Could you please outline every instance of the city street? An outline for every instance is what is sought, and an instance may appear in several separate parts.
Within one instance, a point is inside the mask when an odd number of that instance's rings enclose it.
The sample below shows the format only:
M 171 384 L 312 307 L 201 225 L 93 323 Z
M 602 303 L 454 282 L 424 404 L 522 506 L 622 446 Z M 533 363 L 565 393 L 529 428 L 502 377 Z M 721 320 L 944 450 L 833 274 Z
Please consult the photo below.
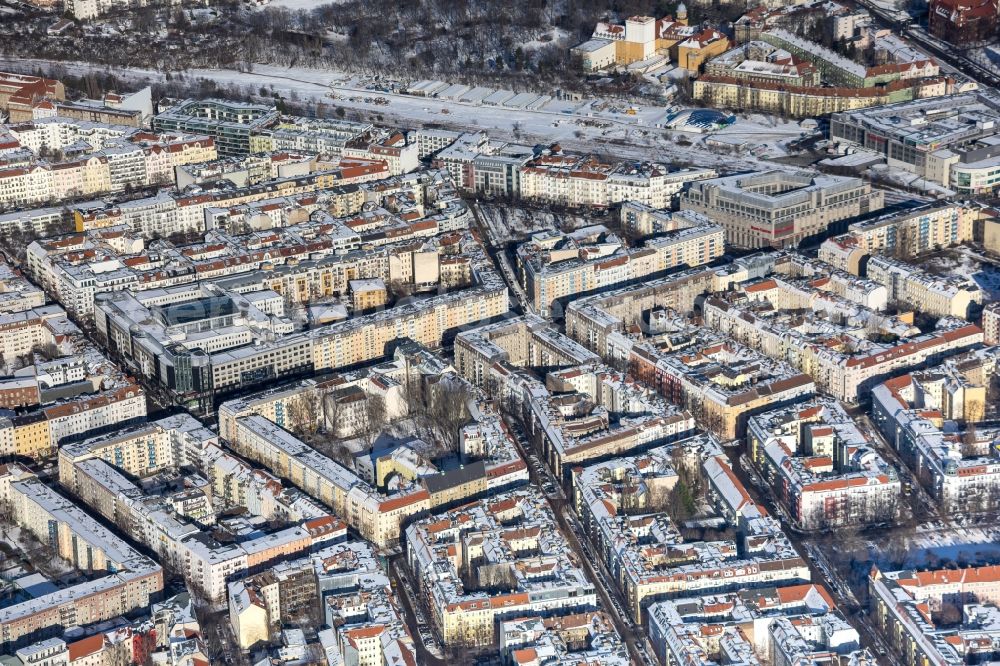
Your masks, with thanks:
M 656 666 L 657 662 L 647 644 L 643 628 L 634 624 L 621 602 L 618 591 L 613 583 L 614 579 L 605 569 L 602 561 L 593 552 L 587 539 L 573 514 L 568 501 L 562 500 L 546 495 L 548 501 L 562 533 L 578 559 L 584 567 L 600 598 L 602 607 L 608 613 L 626 644 L 630 654 L 635 663 L 645 666 Z M 553 478 L 546 466 L 544 477 L 529 464 L 530 483 L 538 488 Z M 538 459 L 538 456 L 526 451 L 520 437 L 514 437 L 523 460 Z M 508 424 L 516 427 L 520 430 L 519 424 Z

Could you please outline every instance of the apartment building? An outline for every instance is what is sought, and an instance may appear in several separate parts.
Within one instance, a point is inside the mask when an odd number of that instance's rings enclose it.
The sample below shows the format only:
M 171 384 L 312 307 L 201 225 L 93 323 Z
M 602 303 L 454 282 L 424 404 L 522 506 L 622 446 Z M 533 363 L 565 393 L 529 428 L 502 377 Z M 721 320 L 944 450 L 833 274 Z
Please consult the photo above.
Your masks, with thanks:
M 797 279 L 807 281 L 806 288 L 828 292 L 855 305 L 874 311 L 885 311 L 889 304 L 889 291 L 886 286 L 867 278 L 857 276 L 819 259 L 814 259 L 796 252 L 789 252 L 775 259 L 771 269 L 777 274 L 792 280 Z
M 766 83 L 778 83 L 790 86 L 816 86 L 821 83 L 820 71 L 807 60 L 795 56 L 788 51 L 759 40 L 753 40 L 742 44 L 714 58 L 705 65 L 704 74 L 699 80 L 709 77 L 728 77 L 744 82 L 757 84 Z
M 24 365 L 0 384 L 0 394 L 7 405 L 22 408 L 20 413 L 0 420 L 0 455 L 33 458 L 48 457 L 62 443 L 102 431 L 117 425 L 134 423 L 144 418 L 146 413 L 146 398 L 142 389 L 113 365 L 92 345 L 59 307 L 52 305 L 0 315 L 0 323 L 5 334 L 0 349 L 7 364 L 18 358 Z M 35 301 L 35 288 L 18 290 L 23 278 L 8 274 L 12 298 L 8 303 L 24 305 L 25 296 Z
M 408 226 L 389 212 L 371 222 L 371 228 L 359 233 L 352 230 L 354 219 L 336 220 L 318 211 L 330 201 L 320 194 L 260 201 L 258 206 L 206 210 L 214 227 L 201 242 L 179 246 L 161 240 L 152 247 L 125 225 L 103 227 L 76 234 L 33 242 L 28 249 L 29 272 L 76 317 L 92 318 L 95 297 L 98 293 L 126 290 L 135 292 L 171 289 L 177 285 L 214 282 L 224 289 L 245 293 L 272 290 L 296 303 L 346 294 L 353 279 L 380 279 L 395 286 L 416 291 L 467 286 L 472 280 L 472 258 L 461 250 L 467 240 L 462 234 L 426 235 L 457 224 L 466 209 L 457 205 Z M 390 241 L 370 250 L 360 250 L 360 244 L 387 237 Z M 418 234 L 413 228 L 425 222 Z M 271 223 L 281 225 L 267 230 Z
M 437 168 L 447 168 L 457 187 L 465 191 L 498 197 L 529 200 L 572 207 L 590 206 L 604 208 L 631 201 L 657 209 L 668 208 L 672 198 L 688 182 L 718 176 L 714 170 L 701 168 L 676 169 L 660 163 L 609 162 L 592 155 L 567 154 L 556 145 L 541 149 L 490 140 L 484 132 L 463 135 L 435 154 L 432 164 Z
M 75 463 L 76 492 L 88 505 L 108 519 L 127 525 L 136 538 L 165 561 L 175 563 L 182 569 L 185 578 L 199 594 L 212 601 L 224 598 L 227 581 L 234 577 L 255 572 L 277 561 L 309 551 L 315 545 L 343 535 L 346 528 L 328 516 L 290 523 L 276 529 L 246 530 L 250 523 L 205 521 L 205 515 L 191 517 L 180 511 L 170 511 L 170 503 L 159 497 L 149 497 L 111 465 L 100 459 L 90 459 Z M 217 525 L 213 531 L 203 530 L 199 525 L 205 523 Z M 187 496 L 193 495 L 192 490 L 185 490 Z M 222 535 L 236 538 L 216 538 Z
M 895 657 L 908 666 L 931 663 L 947 666 L 956 666 L 988 659 L 997 638 L 998 594 L 1000 587 L 1000 571 L 996 565 L 958 569 L 884 571 L 874 566 L 869 579 L 870 611 L 875 628 L 886 637 Z M 962 624 L 948 627 L 938 626 L 935 618 L 942 609 L 949 606 L 959 611 L 962 617 Z
M 243 456 L 261 463 L 326 506 L 367 539 L 382 547 L 399 541 L 401 525 L 414 515 L 486 492 L 523 484 L 528 480 L 527 467 L 519 455 L 510 434 L 483 398 L 478 398 L 473 421 L 461 428 L 458 447 L 472 461 L 459 470 L 442 471 L 404 447 L 373 452 L 369 470 L 363 460 L 351 471 L 309 447 L 276 424 L 297 428 L 295 404 L 312 391 L 321 404 L 356 386 L 357 377 L 347 374 L 320 385 L 308 381 L 296 388 L 275 390 L 224 404 L 219 411 L 220 432 Z M 411 344 L 400 348 L 391 362 L 379 364 L 368 377 L 379 385 L 428 382 L 421 390 L 431 396 L 432 386 L 448 376 L 448 381 L 459 381 L 451 368 L 423 347 Z M 400 484 L 390 492 L 379 490 L 391 472 Z M 387 402 L 388 411 L 398 409 Z
M 164 583 L 162 568 L 93 518 L 75 504 L 46 486 L 21 465 L 8 465 L 0 477 L 0 493 L 5 501 L 10 503 L 14 519 L 21 528 L 30 532 L 79 570 L 90 572 L 106 572 L 104 576 L 89 576 L 84 581 L 4 608 L 0 614 L 0 640 L 5 646 L 15 648 L 46 637 L 59 634 L 64 626 L 94 624 L 149 607 L 162 592 Z
M 352 305 L 355 311 L 360 312 L 372 311 L 384 307 L 388 302 L 388 293 L 385 283 L 380 279 L 370 279 L 351 280 L 348 285 Z
M 788 52 L 794 56 L 811 62 L 820 73 L 824 81 L 834 85 L 861 89 L 888 84 L 902 80 L 908 80 L 912 85 L 912 80 L 927 77 L 936 77 L 940 70 L 936 63 L 931 59 L 867 67 L 792 32 L 779 27 L 774 27 L 760 34 L 759 39 Z
M 865 273 L 868 278 L 884 285 L 888 288 L 891 301 L 937 317 L 948 317 L 969 318 L 974 308 L 982 304 L 984 299 L 983 290 L 968 277 L 932 275 L 917 266 L 885 256 L 873 256 L 865 266 Z
M 33 76 L 10 73 L 0 73 L 0 111 L 4 112 L 11 122 L 31 121 L 32 117 L 32 106 L 38 100 L 44 98 L 59 100 L 65 100 L 65 88 L 60 81 Z
M 65 314 L 58 306 L 42 307 L 0 315 L 0 356 L 5 364 L 11 363 L 14 359 L 28 355 L 33 349 L 56 344 L 61 337 L 64 328 Z
M 994 511 L 1000 503 L 1000 460 L 992 443 L 996 433 L 990 428 L 977 429 L 976 424 L 985 419 L 989 381 L 996 371 L 996 348 L 988 348 L 951 359 L 938 367 L 936 372 L 916 372 L 893 378 L 875 387 L 872 392 L 872 420 L 913 471 L 916 478 L 937 501 L 950 511 L 959 510 L 974 513 Z
M 528 432 L 533 436 L 540 436 L 543 454 L 557 477 L 563 478 L 575 464 L 593 458 L 620 454 L 654 444 L 675 440 L 692 432 L 696 423 L 689 412 L 665 402 L 647 388 L 631 385 L 623 374 L 608 372 L 599 366 L 594 369 L 573 368 L 549 374 L 547 378 L 561 395 L 548 395 L 540 385 L 524 375 L 517 376 L 508 383 L 520 394 L 520 402 L 530 415 Z M 628 418 L 618 418 L 623 402 L 631 412 Z
M 188 415 L 182 414 L 149 423 L 138 424 L 115 433 L 92 438 L 60 447 L 58 457 L 60 480 L 65 487 L 76 488 L 75 465 L 80 462 L 95 458 L 102 460 L 134 478 L 143 478 L 197 462 L 194 456 L 210 445 L 218 445 L 218 438 Z
M 922 334 L 904 321 L 874 315 L 862 308 L 846 309 L 842 315 L 836 314 L 838 303 L 827 296 L 815 302 L 814 313 L 825 312 L 806 321 L 784 309 L 802 307 L 799 297 L 780 280 L 769 279 L 723 296 L 708 297 L 704 305 L 704 320 L 706 325 L 773 358 L 781 359 L 812 377 L 817 388 L 845 402 L 854 403 L 861 399 L 880 381 L 898 371 L 935 362 L 982 342 L 982 330 L 962 320 L 946 319 L 934 332 Z M 877 325 L 880 331 L 890 332 L 894 342 L 875 342 L 864 331 Z M 783 296 L 794 296 L 794 301 L 782 303 Z M 834 321 L 843 316 L 843 325 Z
M 500 360 L 517 367 L 565 368 L 599 363 L 601 358 L 552 329 L 544 319 L 535 315 L 526 315 L 460 333 L 456 338 L 454 348 L 455 367 L 461 375 L 477 386 L 486 385 L 490 367 Z
M 274 125 L 280 119 L 275 107 L 216 99 L 200 100 L 186 100 L 156 115 L 153 120 L 153 129 L 158 132 L 171 131 L 208 135 L 214 139 L 219 155 L 231 156 L 249 153 L 251 136 Z
M 1000 344 L 1000 302 L 990 302 L 983 309 L 981 326 L 984 332 L 984 343 L 988 345 L 995 345 Z
M 626 609 L 635 623 L 646 623 L 650 604 L 662 599 L 688 595 L 697 590 L 706 593 L 762 588 L 788 582 L 809 582 L 809 569 L 782 532 L 779 524 L 754 503 L 732 471 L 716 440 L 708 436 L 697 436 L 639 454 L 574 468 L 572 482 L 574 507 L 591 542 L 627 601 Z M 707 542 L 686 541 L 665 511 L 669 491 L 679 481 L 676 466 L 682 464 L 701 477 L 706 487 L 706 497 L 718 517 L 736 529 L 737 539 Z
M 878 453 L 839 404 L 831 400 L 819 399 L 759 414 L 750 418 L 747 433 L 747 445 L 751 461 L 801 530 L 827 529 L 839 526 L 891 522 L 898 513 L 901 488 L 897 473 Z
M 368 183 L 386 172 L 385 162 L 346 160 L 327 169 L 236 188 L 218 182 L 193 194 L 163 190 L 154 196 L 114 204 L 98 200 L 75 205 L 68 211 L 61 207 L 36 209 L 0 215 L 0 229 L 32 230 L 40 235 L 51 236 L 53 227 L 62 230 L 68 228 L 79 232 L 125 225 L 148 238 L 164 238 L 178 234 L 203 233 L 218 228 L 236 233 L 270 228 L 278 224 L 304 223 L 309 217 L 289 210 L 280 202 L 295 199 L 311 202 L 315 209 L 328 205 L 330 213 L 358 217 L 349 226 L 367 229 L 366 240 L 376 245 L 466 228 L 471 215 L 444 174 L 432 170 Z M 361 210 L 365 203 L 378 201 L 373 210 Z M 164 163 L 165 173 L 174 173 L 172 164 Z M 363 190 L 356 190 L 348 186 L 364 182 Z M 334 228 L 324 230 L 332 237 Z
M 519 190 L 516 195 L 524 199 L 565 206 L 582 207 L 586 206 L 603 208 L 627 201 L 634 201 L 658 209 L 669 207 L 672 196 L 690 182 L 714 177 L 716 173 L 709 169 L 689 169 L 673 170 L 664 165 L 649 163 L 612 163 L 604 162 L 591 155 L 569 155 L 553 149 L 526 162 L 518 171 Z
M 230 583 L 228 594 L 229 615 L 240 649 L 246 649 L 270 642 L 283 624 L 309 612 L 318 598 L 322 604 L 321 613 L 328 628 L 319 631 L 319 642 L 331 663 L 356 663 L 360 665 L 392 663 L 416 663 L 415 650 L 384 568 L 376 551 L 371 545 L 360 540 L 325 547 L 303 558 L 280 563 L 257 575 Z
M 654 236 L 646 240 L 641 247 L 632 247 L 601 225 L 582 228 L 568 234 L 551 231 L 538 232 L 517 248 L 517 266 L 522 283 L 537 312 L 547 315 L 565 302 L 579 296 L 655 276 L 682 266 L 692 267 L 712 262 L 724 253 L 724 229 L 695 212 L 659 213 Z M 636 204 L 630 204 L 630 214 L 637 212 Z M 644 209 L 643 213 L 652 214 L 652 210 Z
M 206 462 L 217 458 L 218 438 L 186 413 L 141 426 L 122 434 L 67 447 L 60 451 L 60 483 L 105 518 L 121 526 L 165 561 L 178 563 L 188 581 L 209 600 L 223 598 L 228 578 L 246 572 L 255 572 L 273 562 L 310 549 L 316 544 L 342 536 L 347 528 L 327 514 L 316 515 L 314 507 L 309 507 L 307 515 L 293 516 L 285 511 L 271 511 L 261 517 L 272 521 L 287 520 L 279 529 L 245 531 L 247 525 L 217 518 L 210 498 L 205 492 L 206 480 L 197 476 L 187 477 L 155 494 L 149 494 L 122 472 L 141 479 L 157 474 L 177 476 L 180 463 L 209 470 Z M 233 539 L 215 538 L 231 531 Z M 214 531 L 203 530 L 202 525 L 214 525 Z M 159 448 L 162 458 L 155 458 Z
M 709 664 L 738 663 L 754 666 L 766 664 L 843 663 L 871 666 L 877 663 L 875 655 L 860 646 L 860 636 L 837 607 L 826 587 L 818 584 L 800 584 L 684 598 L 656 603 L 649 608 L 650 638 L 655 653 L 663 664 Z
M 973 240 L 976 223 L 981 214 L 981 209 L 969 203 L 957 203 L 948 202 L 930 204 L 913 210 L 894 213 L 850 225 L 848 232 L 825 240 L 819 248 L 819 259 L 855 275 L 861 275 L 869 255 L 878 254 L 896 258 L 909 259 L 941 247 L 948 247 Z
M 750 109 L 797 118 L 806 118 L 911 101 L 911 100 L 943 96 L 952 92 L 952 85 L 947 77 L 937 76 L 914 80 L 908 79 L 862 88 L 787 85 L 776 81 L 758 81 L 756 70 L 748 79 L 745 71 L 750 68 L 734 69 L 723 74 L 705 75 L 694 81 L 692 96 L 714 108 Z M 766 71 L 782 71 L 785 66 L 757 67 Z
M 19 269 L 16 269 L 5 263 L 0 263 L 0 313 L 8 314 L 27 311 L 42 307 L 45 302 L 45 295 L 43 291 L 24 278 Z
M 727 243 L 741 247 L 792 247 L 808 237 L 825 232 L 833 223 L 881 209 L 883 205 L 883 194 L 857 178 L 792 172 L 764 171 L 755 173 L 693 182 L 680 198 L 681 209 L 699 212 L 725 227 Z
M 72 638 L 68 641 L 55 637 L 43 640 L 18 650 L 14 653 L 19 660 L 15 665 L 44 666 L 96 666 L 111 663 L 143 661 L 150 654 L 146 648 L 153 639 L 151 635 L 152 626 L 126 625 L 109 631 L 100 631 L 82 638 Z
M 147 127 L 153 114 L 153 108 L 151 88 L 147 87 L 134 93 L 124 95 L 113 92 L 106 93 L 103 99 L 97 100 L 87 99 L 71 101 L 59 101 L 48 98 L 36 103 L 33 108 L 34 120 L 57 117 L 73 120 L 133 127 L 138 128 Z
M 498 630 L 500 654 L 508 663 L 523 664 L 537 663 L 543 659 L 556 664 L 581 663 L 598 663 L 608 666 L 627 666 L 631 661 L 626 647 L 609 616 L 603 610 L 583 613 L 559 614 L 553 617 L 523 617 L 502 621 Z
M 372 160 L 380 160 L 386 162 L 389 174 L 395 176 L 405 174 L 416 170 L 419 166 L 419 147 L 415 136 L 411 137 L 399 131 L 389 130 L 368 131 L 369 132 L 346 142 L 341 151 L 342 157 Z
M 238 419 L 232 444 L 239 454 L 262 463 L 281 477 L 286 478 L 332 510 L 337 516 L 344 516 L 349 525 L 367 539 L 379 546 L 395 544 L 400 538 L 400 523 L 412 516 L 428 510 L 430 506 L 428 492 L 418 484 L 405 486 L 391 497 L 381 495 L 353 473 L 303 443 L 293 436 L 262 417 L 255 415 Z
M 695 423 L 690 413 L 667 403 L 648 387 L 633 382 L 623 374 L 601 364 L 594 354 L 529 317 L 524 320 L 504 321 L 459 334 L 455 341 L 456 367 L 464 376 L 491 396 L 506 400 L 522 411 L 528 434 L 539 441 L 542 453 L 559 479 L 576 463 L 599 456 L 616 455 L 641 447 L 674 440 L 692 431 Z M 546 374 L 543 382 L 532 374 L 534 368 L 543 368 Z
M 632 343 L 626 333 L 626 329 L 641 322 L 645 314 L 657 308 L 685 312 L 692 311 L 698 297 L 708 292 L 726 288 L 734 279 L 726 272 L 711 268 L 700 268 L 681 272 L 640 285 L 621 288 L 602 294 L 576 299 L 567 306 L 565 316 L 565 328 L 567 336 L 597 353 L 611 365 L 618 367 L 627 362 Z
M 779 361 L 773 361 L 757 351 L 725 339 L 705 340 L 703 332 L 690 331 L 690 345 L 679 345 L 682 349 L 668 354 L 649 344 L 638 343 L 631 347 L 628 359 L 630 373 L 651 387 L 672 404 L 680 405 L 691 412 L 697 422 L 726 440 L 744 436 L 749 416 L 766 407 L 793 403 L 812 396 L 816 386 L 810 377 Z
M 398 339 L 408 338 L 429 346 L 438 346 L 462 326 L 501 315 L 509 309 L 506 286 L 492 270 L 481 247 L 468 236 L 460 242 L 471 286 L 467 289 L 434 296 L 397 307 L 298 332 L 284 315 L 281 296 L 261 284 L 260 299 L 250 292 L 253 282 L 236 292 L 184 284 L 164 292 L 140 292 L 137 296 L 121 291 L 99 295 L 94 313 L 96 326 L 111 349 L 144 375 L 155 378 L 171 391 L 200 400 L 239 386 L 358 364 L 385 356 Z M 210 319 L 195 315 L 213 303 L 229 308 L 225 327 L 216 332 L 200 331 L 194 321 Z M 165 319 L 172 311 L 184 317 L 184 322 Z M 302 301 L 311 298 L 316 292 L 305 290 L 301 295 Z M 284 290 L 280 282 L 267 281 L 268 286 Z M 140 321 L 149 322 L 141 331 L 133 326 Z M 276 298 L 277 309 L 266 305 Z M 169 295 L 169 301 L 157 302 L 161 297 Z M 328 282 L 324 292 L 335 286 Z M 263 262 L 266 252 L 258 251 Z M 310 286 L 302 279 L 302 288 Z M 168 304 L 170 309 L 158 310 Z
M 210 184 L 219 180 L 226 180 L 239 187 L 259 184 L 268 180 L 281 179 L 308 175 L 316 170 L 317 162 L 313 156 L 296 152 L 280 152 L 269 151 L 254 153 L 240 157 L 205 160 L 190 164 L 175 166 L 173 176 L 177 189 L 183 189 L 192 185 Z
M 529 615 L 596 610 L 597 600 L 594 588 L 582 570 L 572 560 L 548 504 L 537 490 L 526 488 L 493 497 L 419 520 L 406 529 L 407 559 L 417 583 L 416 595 L 428 606 L 432 626 L 445 646 L 488 645 L 497 641 L 496 624 L 498 620 Z M 471 575 L 475 581 L 473 588 L 463 583 L 463 578 Z
M 156 133 L 126 125 L 53 115 L 36 118 L 30 121 L 6 126 L 7 131 L 20 147 L 36 154 L 48 151 L 61 151 L 65 157 L 99 152 L 107 148 L 124 145 L 147 146 L 151 147 L 160 144 L 165 146 L 176 141 L 177 145 L 172 151 L 180 154 L 172 157 L 176 159 L 201 156 L 210 154 L 215 145 L 209 136 L 203 134 L 176 132 Z M 188 138 L 196 139 L 201 144 L 187 143 Z
M 50 446 L 52 451 L 62 442 L 82 437 L 91 434 L 106 431 L 112 428 L 137 422 L 146 416 L 146 395 L 142 388 L 127 378 L 116 388 L 99 393 L 95 396 L 86 396 L 80 399 L 61 402 L 43 407 L 41 411 L 47 422 Z
M 167 184 L 173 181 L 173 167 L 215 159 L 215 148 L 213 140 L 206 136 L 177 137 L 134 134 L 128 140 L 113 140 L 106 142 L 102 148 L 68 159 L 56 162 L 37 160 L 24 165 L 0 170 L 0 208 L 34 205 L 45 202 L 58 202 L 69 198 L 86 197 L 117 193 L 127 190 Z

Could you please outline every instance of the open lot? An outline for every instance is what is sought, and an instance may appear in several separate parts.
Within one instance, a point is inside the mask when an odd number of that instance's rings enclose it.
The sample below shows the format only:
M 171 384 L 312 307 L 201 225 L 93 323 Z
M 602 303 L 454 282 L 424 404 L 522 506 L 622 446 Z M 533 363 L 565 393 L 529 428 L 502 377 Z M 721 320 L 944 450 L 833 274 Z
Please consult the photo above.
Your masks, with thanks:
M 981 288 L 985 291 L 990 300 L 1000 299 L 1000 257 L 976 247 L 963 245 L 958 247 L 943 250 L 920 260 L 920 264 L 927 270 L 933 273 L 945 274 L 965 277 L 969 277 Z
M 562 213 L 527 207 L 515 207 L 505 204 L 496 204 L 482 203 L 479 207 L 484 223 L 488 225 L 492 237 L 501 241 L 515 241 L 525 239 L 532 233 L 539 230 L 555 227 L 567 231 L 593 224 L 599 224 L 606 221 L 607 215 L 594 216 L 591 212 L 585 217 L 569 213 Z

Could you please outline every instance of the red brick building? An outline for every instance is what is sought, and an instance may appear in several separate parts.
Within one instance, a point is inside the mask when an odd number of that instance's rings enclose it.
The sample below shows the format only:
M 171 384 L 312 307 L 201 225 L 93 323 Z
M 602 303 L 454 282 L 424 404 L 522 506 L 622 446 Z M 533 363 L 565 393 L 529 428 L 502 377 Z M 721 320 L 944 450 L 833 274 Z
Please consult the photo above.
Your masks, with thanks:
M 960 44 L 987 39 L 993 36 L 1000 25 L 1000 5 L 997 0 L 931 0 L 929 7 L 929 30 L 934 36 L 954 44 Z
M 0 408 L 13 409 L 38 405 L 40 401 L 40 395 L 38 385 L 34 376 L 20 378 L 15 377 L 0 379 Z
M 63 84 L 59 81 L 30 76 L 8 73 L 0 73 L 0 111 L 5 111 L 9 114 L 10 122 L 19 122 L 30 121 L 33 117 L 32 106 L 34 102 L 43 98 L 49 98 L 61 101 L 65 100 L 65 90 Z

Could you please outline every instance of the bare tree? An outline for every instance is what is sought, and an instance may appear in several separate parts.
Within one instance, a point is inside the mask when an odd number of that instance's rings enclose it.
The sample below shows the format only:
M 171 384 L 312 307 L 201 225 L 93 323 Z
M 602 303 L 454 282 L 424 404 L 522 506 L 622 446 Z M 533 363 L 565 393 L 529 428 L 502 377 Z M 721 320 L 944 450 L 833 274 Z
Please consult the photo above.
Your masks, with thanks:
M 302 392 L 291 401 L 287 407 L 288 419 L 288 429 L 301 437 L 307 437 L 315 434 L 319 424 L 321 401 L 319 393 L 310 389 Z
M 492 590 L 512 590 L 517 588 L 517 579 L 512 567 L 509 563 L 500 563 L 489 565 L 476 567 L 475 571 L 478 581 L 478 586 L 481 589 Z
M 963 458 L 972 458 L 978 456 L 978 434 L 977 429 L 974 423 L 969 423 L 962 434 L 960 451 Z
M 459 445 L 461 428 L 470 418 L 466 402 L 471 398 L 469 387 L 465 382 L 457 381 L 442 381 L 434 385 L 429 403 L 427 416 L 431 431 L 439 447 L 449 451 L 456 451 Z
M 878 339 L 883 333 L 884 328 L 888 322 L 888 318 L 872 311 L 866 322 L 866 331 L 869 339 Z
M 427 409 L 427 398 L 422 377 L 407 375 L 403 388 L 407 414 L 412 417 L 421 417 L 426 415 Z
M 361 414 L 362 424 L 361 433 L 367 443 L 369 451 L 373 450 L 374 444 L 379 435 L 387 424 L 387 412 L 385 400 L 381 395 L 373 394 L 368 394 Z

